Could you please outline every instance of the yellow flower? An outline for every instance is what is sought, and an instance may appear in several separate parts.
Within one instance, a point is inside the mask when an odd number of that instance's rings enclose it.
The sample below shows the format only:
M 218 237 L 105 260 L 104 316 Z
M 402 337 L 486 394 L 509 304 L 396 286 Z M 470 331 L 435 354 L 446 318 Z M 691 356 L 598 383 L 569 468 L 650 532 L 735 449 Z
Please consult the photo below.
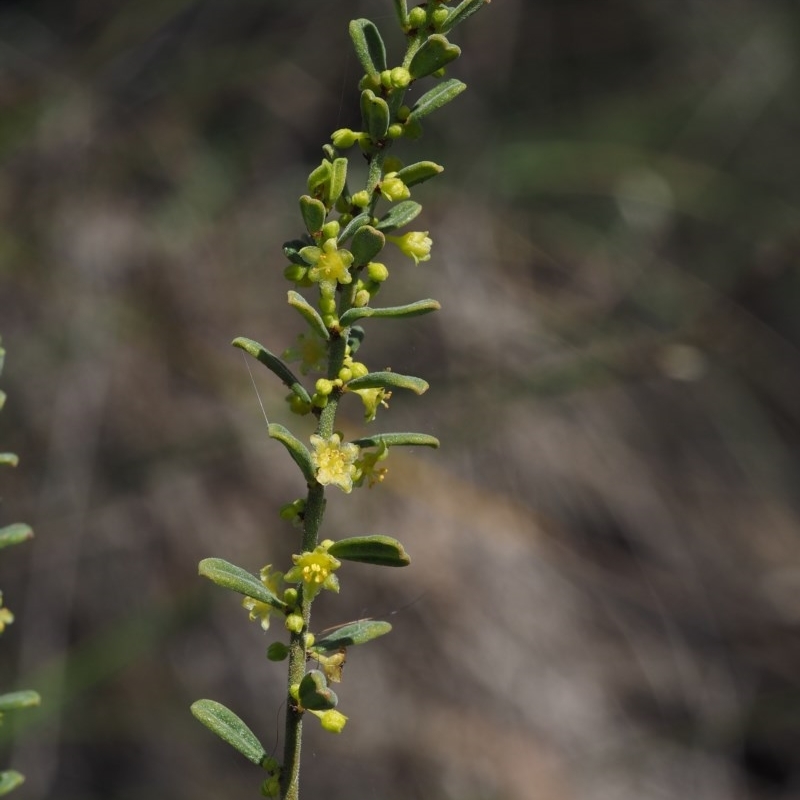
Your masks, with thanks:
M 384 461 L 388 457 L 389 449 L 385 443 L 381 443 L 378 449 L 374 451 L 365 451 L 363 455 L 357 463 L 359 474 L 355 484 L 359 486 L 363 485 L 364 480 L 368 480 L 369 488 L 383 481 L 388 471 L 388 468 L 377 466 L 378 462 Z
M 400 236 L 386 236 L 386 238 L 396 244 L 403 253 L 414 260 L 416 264 L 430 259 L 430 253 L 433 242 L 428 236 L 428 232 L 413 231 Z
M 300 361 L 300 372 L 304 375 L 311 371 L 323 371 L 326 365 L 327 351 L 325 342 L 318 336 L 312 333 L 300 333 L 297 338 L 297 342 L 295 346 L 284 351 L 283 358 L 289 361 Z
M 340 561 L 328 554 L 327 550 L 333 542 L 330 540 L 326 540 L 311 552 L 306 551 L 299 555 L 292 555 L 294 566 L 285 574 L 285 580 L 292 583 L 303 582 L 304 596 L 307 600 L 313 599 L 322 588 L 338 593 L 339 589 L 339 583 L 334 571 L 341 565 Z
M 377 411 L 379 405 L 388 408 L 388 401 L 391 397 L 391 393 L 382 388 L 371 388 L 369 389 L 357 389 L 352 391 L 361 397 L 365 411 L 365 422 L 370 422 L 375 419 Z
M 243 607 L 249 611 L 249 620 L 254 621 L 259 618 L 262 630 L 268 630 L 270 623 L 270 615 L 282 613 L 272 606 L 250 597 L 245 597 L 242 602 Z M 282 573 L 272 570 L 272 565 L 267 565 L 260 572 L 260 580 L 268 590 L 277 597 L 281 596 L 283 592 L 284 577 Z
M 335 485 L 346 493 L 351 493 L 356 472 L 355 462 L 359 455 L 359 447 L 350 443 L 342 444 L 340 435 L 335 433 L 327 440 L 315 434 L 309 438 L 315 450 L 311 453 L 312 463 L 316 470 L 316 481 L 323 485 Z
M 335 709 L 331 709 L 324 711 L 308 710 L 319 718 L 322 726 L 324 730 L 334 733 L 340 733 L 346 724 L 348 717 Z
M 346 250 L 339 250 L 336 239 L 330 238 L 324 241 L 322 247 L 310 246 L 302 248 L 298 253 L 309 265 L 308 277 L 312 282 L 334 284 L 348 284 L 352 282 L 352 277 L 348 269 L 354 260 L 353 254 Z
M 409 198 L 411 196 L 411 192 L 402 180 L 398 178 L 396 172 L 390 172 L 384 176 L 380 183 L 379 188 L 383 197 L 391 202 L 395 202 Z

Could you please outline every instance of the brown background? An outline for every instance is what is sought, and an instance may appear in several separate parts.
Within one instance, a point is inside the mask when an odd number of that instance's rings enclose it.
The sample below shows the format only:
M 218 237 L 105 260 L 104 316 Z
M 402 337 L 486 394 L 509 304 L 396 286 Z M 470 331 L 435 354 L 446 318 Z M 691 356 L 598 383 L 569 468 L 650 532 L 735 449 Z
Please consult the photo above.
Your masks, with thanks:
M 351 722 L 339 738 L 308 726 L 303 796 L 333 800 L 581 800 L 789 798 L 799 796 L 800 552 L 797 482 L 800 384 L 798 10 L 793 1 L 497 0 L 453 35 L 465 54 L 449 71 L 471 89 L 429 121 L 422 143 L 399 154 L 444 163 L 446 174 L 415 192 L 435 241 L 434 258 L 417 268 L 397 257 L 381 300 L 389 305 L 432 295 L 444 311 L 406 323 L 373 321 L 362 353 L 369 366 L 422 375 L 433 385 L 422 399 L 397 394 L 375 429 L 436 432 L 442 451 L 393 453 L 385 486 L 329 499 L 328 535 L 378 531 L 401 538 L 415 561 L 405 572 L 350 566 L 341 571 L 342 592 L 317 604 L 319 627 L 370 614 L 392 620 L 393 635 L 350 654 L 339 698 Z M 2 474 L 2 522 L 30 521 L 37 539 L 2 555 L 0 585 L 17 619 L 0 640 L 0 687 L 40 689 L 42 712 L 4 720 L 0 759 L 29 774 L 20 799 L 257 798 L 260 773 L 193 720 L 188 705 L 209 696 L 238 710 L 270 749 L 278 737 L 284 668 L 265 662 L 266 637 L 228 595 L 196 576 L 197 560 L 215 554 L 252 569 L 286 562 L 297 540 L 275 511 L 302 492 L 302 480 L 280 446 L 269 440 L 246 366 L 229 340 L 245 334 L 278 351 L 292 343 L 302 320 L 286 305 L 280 244 L 301 231 L 296 201 L 330 131 L 356 123 L 358 69 L 345 28 L 359 14 L 393 28 L 389 0 L 305 2 L 282 0 L 28 0 L 0 5 L 0 331 L 7 354 L 0 439 L 23 460 Z M 287 422 L 282 387 L 255 364 L 254 377 L 271 419 Z M 347 431 L 358 432 L 362 414 L 354 402 L 342 418 Z

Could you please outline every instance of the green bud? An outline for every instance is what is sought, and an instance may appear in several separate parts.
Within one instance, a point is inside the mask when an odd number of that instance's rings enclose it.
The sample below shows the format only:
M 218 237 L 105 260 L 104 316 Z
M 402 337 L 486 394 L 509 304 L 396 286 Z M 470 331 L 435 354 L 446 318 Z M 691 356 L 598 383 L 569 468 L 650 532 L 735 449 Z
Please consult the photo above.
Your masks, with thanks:
M 365 208 L 369 205 L 370 201 L 370 195 L 366 190 L 362 190 L 355 193 L 350 199 L 351 203 L 355 206 L 359 208 Z
M 356 293 L 353 304 L 354 307 L 360 308 L 368 305 L 370 300 L 370 293 L 365 290 L 361 290 Z
M 311 405 L 295 394 L 291 394 L 288 398 L 289 407 L 291 412 L 300 416 L 303 416 L 311 412 Z
M 394 140 L 399 138 L 403 136 L 404 130 L 404 126 L 399 123 L 394 123 L 389 126 L 387 131 L 387 135 L 390 139 Z
M 304 624 L 303 617 L 299 614 L 290 614 L 286 617 L 285 624 L 286 629 L 294 633 L 299 633 L 303 630 Z
M 412 80 L 410 72 L 406 69 L 402 67 L 396 67 L 390 71 L 390 83 L 392 88 L 402 89 L 408 86 Z
M 283 599 L 284 603 L 291 608 L 293 608 L 296 606 L 298 599 L 298 592 L 296 588 L 290 587 L 285 590 L 283 594 Z
M 389 271 L 385 264 L 378 262 L 369 262 L 367 265 L 367 274 L 370 280 L 380 283 L 386 280 L 389 276 Z
M 411 112 L 410 107 L 406 105 L 401 105 L 397 112 L 397 119 L 401 122 L 405 122 L 408 118 Z
M 447 19 L 450 13 L 448 9 L 444 8 L 435 9 L 432 16 L 434 27 L 438 30 L 444 23 Z
M 279 776 L 271 776 L 262 783 L 261 790 L 262 795 L 269 798 L 278 797 L 280 790 L 280 781 Z
M 332 381 L 324 378 L 321 378 L 317 380 L 315 385 L 316 393 L 323 396 L 328 396 L 333 392 L 335 385 Z
M 334 146 L 340 149 L 345 149 L 354 145 L 361 134 L 348 128 L 342 128 L 337 130 L 332 134 L 331 138 Z
M 321 238 L 323 241 L 334 238 L 337 238 L 340 230 L 340 223 L 336 220 L 332 220 L 324 225 L 322 228 L 322 234 Z
M 426 12 L 424 8 L 419 7 L 415 7 L 408 13 L 408 22 L 410 29 L 418 29 L 424 26 L 426 22 Z
M 308 268 L 297 264 L 289 264 L 284 270 L 284 277 L 288 280 L 295 283 L 299 283 L 307 277 Z

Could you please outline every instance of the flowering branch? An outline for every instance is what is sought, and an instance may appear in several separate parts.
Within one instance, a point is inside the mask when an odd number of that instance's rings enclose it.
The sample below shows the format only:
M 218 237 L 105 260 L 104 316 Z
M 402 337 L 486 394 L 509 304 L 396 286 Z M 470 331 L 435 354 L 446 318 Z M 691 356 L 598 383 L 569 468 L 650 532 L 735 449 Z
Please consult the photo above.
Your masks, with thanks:
M 439 175 L 444 167 L 427 160 L 405 165 L 388 152 L 396 141 L 419 139 L 424 118 L 458 96 L 466 87 L 460 80 L 443 78 L 445 67 L 460 55 L 460 49 L 449 42 L 446 35 L 490 0 L 464 0 L 453 6 L 434 0 L 409 10 L 406 0 L 393 0 L 395 13 L 406 40 L 406 51 L 398 66 L 389 67 L 384 43 L 378 28 L 367 19 L 352 20 L 348 29 L 364 73 L 360 81 L 361 130 L 335 130 L 319 164 L 311 173 L 299 205 L 306 232 L 282 247 L 289 262 L 283 274 L 294 286 L 287 301 L 304 318 L 306 328 L 280 358 L 251 339 L 239 338 L 233 342 L 273 372 L 290 390 L 287 401 L 293 413 L 317 419 L 308 447 L 283 426 L 270 424 L 267 433 L 285 447 L 306 480 L 307 494 L 281 508 L 280 517 L 302 528 L 301 547 L 285 574 L 265 566 L 257 576 L 219 559 L 205 559 L 198 571 L 219 585 L 244 595 L 243 606 L 265 631 L 274 616 L 283 619 L 290 643 L 275 642 L 267 649 L 270 660 L 289 660 L 283 764 L 268 756 L 255 735 L 236 714 L 215 701 L 199 700 L 191 708 L 198 719 L 268 773 L 261 793 L 298 800 L 303 720 L 308 713 L 319 718 L 324 729 L 339 733 L 347 721 L 329 684 L 340 680 L 346 648 L 367 642 L 390 631 L 389 623 L 368 619 L 342 626 L 322 637 L 310 632 L 312 604 L 323 590 L 339 593 L 338 571 L 344 560 L 396 567 L 409 564 L 407 552 L 397 540 L 380 534 L 319 542 L 328 486 L 349 494 L 354 488 L 383 482 L 388 470 L 383 464 L 393 446 L 439 446 L 434 436 L 417 433 L 383 433 L 346 442 L 335 426 L 339 404 L 347 394 L 360 397 L 366 422 L 372 422 L 398 389 L 421 394 L 429 387 L 423 379 L 387 371 L 372 371 L 355 357 L 366 333 L 357 322 L 370 317 L 404 319 L 438 310 L 439 304 L 430 298 L 394 308 L 372 305 L 390 271 L 378 257 L 388 243 L 417 265 L 430 260 L 433 243 L 428 231 L 406 230 L 423 209 L 412 197 L 412 188 Z M 352 171 L 344 152 L 357 146 L 368 164 L 362 188 L 351 191 Z M 410 89 L 427 76 L 438 81 L 410 106 L 406 100 Z M 321 373 L 310 391 L 286 363 L 298 361 L 300 374 Z M 308 659 L 316 661 L 319 669 L 306 670 Z M 313 304 L 299 290 L 313 290 Z M 380 203 L 390 204 L 379 214 Z

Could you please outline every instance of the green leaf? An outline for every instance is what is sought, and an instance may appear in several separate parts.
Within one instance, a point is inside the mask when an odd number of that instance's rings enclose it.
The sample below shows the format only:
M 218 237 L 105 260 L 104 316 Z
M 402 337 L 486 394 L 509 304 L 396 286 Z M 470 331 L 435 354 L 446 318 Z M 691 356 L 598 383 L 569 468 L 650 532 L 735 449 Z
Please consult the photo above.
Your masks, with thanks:
M 385 245 L 385 235 L 370 225 L 365 224 L 357 230 L 353 237 L 350 248 L 356 265 L 362 265 L 366 264 L 370 261 L 382 250 Z
M 0 529 L 0 548 L 18 544 L 29 539 L 34 535 L 31 527 L 23 523 L 15 523 Z
M 332 207 L 341 195 L 346 184 L 348 159 L 343 157 L 333 159 L 331 167 L 331 175 L 326 195 L 326 199 L 328 207 Z
M 309 176 L 307 186 L 309 194 L 317 198 L 325 194 L 325 190 L 330 180 L 331 176 L 332 164 L 327 159 L 323 159 L 318 167 L 313 170 Z
M 302 195 L 299 201 L 301 213 L 308 232 L 311 234 L 318 232 L 323 226 L 327 212 L 323 202 L 308 195 Z
M 379 447 L 383 445 L 390 446 L 425 446 L 436 448 L 440 446 L 439 440 L 435 437 L 426 434 L 406 432 L 398 432 L 396 433 L 383 433 L 361 438 L 353 441 L 352 443 L 362 448 L 369 447 Z
M 0 713 L 12 710 L 39 706 L 41 702 L 40 696 L 37 691 L 29 690 L 22 690 L 0 695 Z
M 450 79 L 440 83 L 420 97 L 411 110 L 408 120 L 416 122 L 451 101 L 467 88 L 466 84 L 456 79 Z
M 325 674 L 319 670 L 311 670 L 304 675 L 300 683 L 299 690 L 299 702 L 305 708 L 311 710 L 327 710 L 335 708 L 338 703 L 338 696 L 327 685 Z
M 283 612 L 287 610 L 286 604 L 271 592 L 258 577 L 231 563 L 219 558 L 206 558 L 198 564 L 198 574 L 207 578 L 220 587 L 225 588 L 267 604 Z
M 19 459 L 17 455 L 13 453 L 7 452 L 2 452 L 0 455 L 0 464 L 9 465 L 13 467 L 17 467 Z
M 233 712 L 220 703 L 206 699 L 201 699 L 192 704 L 191 711 L 196 718 L 218 736 L 232 746 L 253 763 L 260 765 L 267 753 L 255 735 L 243 721 Z
M 350 21 L 349 32 L 355 48 L 357 56 L 368 76 L 377 77 L 381 71 L 387 70 L 386 53 L 385 46 L 377 27 L 369 20 L 363 18 Z
M 485 5 L 492 1 L 490 0 L 463 0 L 460 4 L 453 9 L 442 24 L 441 28 L 445 33 L 481 9 Z
M 271 423 L 268 429 L 270 437 L 279 441 L 284 445 L 295 462 L 299 466 L 304 477 L 309 484 L 315 482 L 316 476 L 314 468 L 312 464 L 310 454 L 306 447 L 283 426 L 276 423 Z
M 304 297 L 294 290 L 288 291 L 288 303 L 302 315 L 314 332 L 326 341 L 330 339 L 330 334 L 321 317 L 317 311 Z
M 7 397 L 6 393 L 1 390 L 0 391 L 0 411 L 4 407 Z
M 396 388 L 408 389 L 419 395 L 423 394 L 429 388 L 429 384 L 422 379 L 414 376 L 408 376 L 388 371 L 373 372 L 351 380 L 344 386 L 348 390 L 379 388 L 389 389 Z
M 282 249 L 284 254 L 290 261 L 290 262 L 301 266 L 308 267 L 308 263 L 303 258 L 300 254 L 300 250 L 301 250 L 309 245 L 309 241 L 304 241 L 300 239 L 296 239 L 283 244 Z
M 408 19 L 407 0 L 394 0 L 395 11 L 397 15 L 401 28 L 405 29 L 408 24 Z
M 372 140 L 377 141 L 383 140 L 387 134 L 390 121 L 390 111 L 386 101 L 379 97 L 370 89 L 365 89 L 361 95 L 361 108 L 364 125 Z
M 393 538 L 382 535 L 369 535 L 367 536 L 351 537 L 334 542 L 328 549 L 329 554 L 339 559 L 384 566 L 398 567 L 410 565 L 410 559 L 400 542 Z
M 296 395 L 306 403 L 311 403 L 311 399 L 306 389 L 283 361 L 256 341 L 243 337 L 238 337 L 231 343 L 235 347 L 240 348 L 255 358 L 269 369 Z
M 411 200 L 404 200 L 393 206 L 374 226 L 379 230 L 385 232 L 390 232 L 406 225 L 418 216 L 422 209 L 420 204 Z
M 336 243 L 341 244 L 347 240 L 351 236 L 352 236 L 369 222 L 371 218 L 369 212 L 362 212 L 349 221 L 340 232 Z
M 407 186 L 413 186 L 428 180 L 434 177 L 444 171 L 444 167 L 431 161 L 421 161 L 404 167 L 398 171 L 397 176 Z
M 426 314 L 441 309 L 439 302 L 430 298 L 409 304 L 395 307 L 377 308 L 368 307 L 352 308 L 345 312 L 340 319 L 341 326 L 348 326 L 361 318 L 407 318 Z
M 442 68 L 460 56 L 461 52 L 459 47 L 450 43 L 444 35 L 438 34 L 432 34 L 423 44 L 413 57 L 408 68 L 413 78 L 418 79 L 431 74 Z
M 10 770 L 6 771 L 0 772 L 0 796 L 7 794 L 22 784 L 25 779 L 22 774 L 14 770 Z
M 389 622 L 367 619 L 355 621 L 339 627 L 334 630 L 315 637 L 313 649 L 325 652 L 333 652 L 342 648 L 365 643 L 386 634 L 393 628 Z

